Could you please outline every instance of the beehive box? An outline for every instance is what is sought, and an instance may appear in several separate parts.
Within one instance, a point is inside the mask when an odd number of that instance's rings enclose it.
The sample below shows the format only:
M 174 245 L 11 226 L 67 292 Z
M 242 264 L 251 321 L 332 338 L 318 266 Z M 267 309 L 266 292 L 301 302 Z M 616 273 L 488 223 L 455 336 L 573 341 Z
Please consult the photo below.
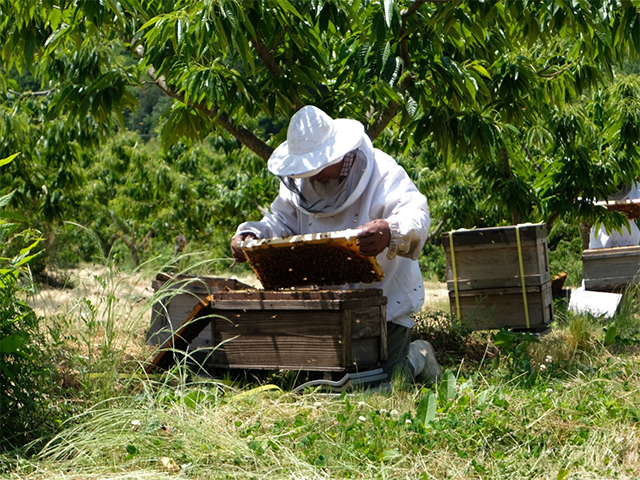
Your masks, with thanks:
M 640 200 L 636 199 L 627 199 L 623 200 L 616 200 L 618 201 L 609 200 L 596 202 L 596 205 L 603 206 L 609 210 L 616 211 L 623 213 L 631 220 L 640 218 Z
M 252 287 L 235 279 L 210 277 L 202 277 L 182 275 L 172 276 L 165 274 L 159 274 L 151 283 L 157 299 L 152 308 L 150 327 L 147 333 L 147 342 L 151 345 L 162 345 L 179 328 L 191 313 L 196 305 L 212 293 L 226 290 L 247 289 Z M 195 349 L 203 347 L 210 347 L 211 335 L 209 326 L 202 333 L 192 340 L 191 348 Z
M 523 280 L 520 269 L 520 256 L 522 260 L 525 286 L 539 286 L 551 280 L 548 258 L 546 224 L 525 224 L 518 226 L 495 227 L 453 231 L 443 234 L 442 239 L 446 257 L 446 267 L 447 289 L 452 292 L 455 288 L 454 281 L 457 280 L 457 290 L 474 290 L 492 288 L 500 288 L 521 287 Z M 520 250 L 518 246 L 515 228 L 518 228 L 520 239 Z M 456 270 L 456 280 L 453 275 L 454 266 Z
M 553 302 L 550 281 L 541 285 L 526 287 L 526 306 L 529 316 L 529 324 L 527 320 L 522 287 L 484 289 L 474 290 L 462 290 L 458 292 L 458 302 L 455 301 L 455 292 L 449 292 L 452 315 L 471 330 L 485 330 L 506 328 L 511 329 L 520 329 L 539 330 L 549 325 L 553 319 Z M 459 304 L 460 314 L 458 313 L 457 304 Z
M 628 285 L 640 282 L 640 246 L 627 246 L 584 250 L 582 255 L 584 284 L 586 290 L 609 292 L 622 292 Z
M 383 279 L 383 273 L 375 257 L 368 257 L 360 254 L 356 241 L 357 230 L 351 229 L 342 231 L 300 235 L 286 237 L 252 240 L 243 245 L 245 256 L 260 282 L 268 290 L 293 287 L 339 285 L 351 283 L 371 283 Z
M 481 330 L 506 328 L 535 330 L 549 324 L 553 317 L 553 301 L 551 291 L 551 278 L 548 260 L 546 224 L 523 224 L 525 225 L 486 228 L 448 232 L 443 235 L 447 267 L 447 285 L 452 315 L 472 330 Z M 529 313 L 528 319 L 525 310 Z
M 212 315 L 211 322 L 212 345 L 217 346 L 207 361 L 207 368 L 277 369 L 323 371 L 356 371 L 371 367 L 386 359 L 386 299 L 380 289 L 338 291 L 334 290 L 240 291 L 219 292 L 211 297 L 208 312 Z

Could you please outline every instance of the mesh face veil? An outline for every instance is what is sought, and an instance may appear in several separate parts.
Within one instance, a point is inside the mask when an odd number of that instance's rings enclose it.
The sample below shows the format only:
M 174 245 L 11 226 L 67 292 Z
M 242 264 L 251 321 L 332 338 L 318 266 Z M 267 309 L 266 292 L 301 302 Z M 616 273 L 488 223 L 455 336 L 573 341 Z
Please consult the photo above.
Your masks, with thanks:
M 342 204 L 350 195 L 357 185 L 360 178 L 366 162 L 364 154 L 361 150 L 352 150 L 343 157 L 343 165 L 338 177 L 331 185 L 326 188 L 314 181 L 313 177 L 303 178 L 293 178 L 284 176 L 280 177 L 283 184 L 298 197 L 298 200 L 301 207 L 310 212 L 316 213 L 329 211 L 333 208 L 339 208 Z

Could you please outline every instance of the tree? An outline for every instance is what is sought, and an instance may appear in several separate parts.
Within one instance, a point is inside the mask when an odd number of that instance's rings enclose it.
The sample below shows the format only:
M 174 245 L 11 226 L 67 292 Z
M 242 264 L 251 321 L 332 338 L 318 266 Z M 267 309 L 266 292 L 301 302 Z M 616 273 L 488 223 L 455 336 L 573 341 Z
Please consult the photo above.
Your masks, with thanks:
M 417 150 L 428 150 L 437 160 L 436 169 L 461 168 L 473 183 L 460 190 L 464 195 L 480 185 L 487 193 L 484 201 L 506 222 L 552 220 L 558 217 L 596 219 L 604 216 L 604 210 L 593 207 L 593 200 L 615 190 L 618 183 L 640 175 L 636 146 L 638 105 L 629 101 L 611 117 L 602 114 L 622 99 L 606 94 L 609 83 L 619 85 L 615 66 L 636 55 L 640 42 L 639 1 L 524 0 L 507 2 L 446 0 L 320 1 L 216 0 L 161 2 L 148 0 L 72 1 L 51 0 L 22 2 L 0 0 L 0 34 L 4 71 L 31 69 L 41 85 L 50 102 L 49 112 L 71 126 L 107 135 L 114 123 L 123 125 L 122 112 L 134 99 L 126 87 L 143 83 L 147 77 L 173 100 L 162 135 L 168 144 L 182 137 L 201 138 L 213 132 L 225 132 L 264 160 L 284 137 L 285 128 L 271 135 L 265 127 L 280 126 L 304 104 L 316 104 L 333 116 L 361 119 L 374 141 L 408 158 Z M 140 62 L 123 61 L 117 53 L 123 46 Z M 457 226 L 454 212 L 444 208 L 437 214 Z M 7 101 L 14 87 L 0 79 L 0 90 Z M 623 219 L 613 214 L 606 221 L 619 224 Z

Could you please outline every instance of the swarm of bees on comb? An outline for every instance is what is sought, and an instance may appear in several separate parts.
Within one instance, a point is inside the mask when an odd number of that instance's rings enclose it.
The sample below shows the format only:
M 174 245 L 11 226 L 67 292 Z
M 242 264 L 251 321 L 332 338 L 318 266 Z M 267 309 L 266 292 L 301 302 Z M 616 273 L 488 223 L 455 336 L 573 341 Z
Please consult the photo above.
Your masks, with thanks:
M 304 286 L 342 285 L 348 283 L 370 283 L 382 280 L 382 272 L 374 257 L 367 257 L 360 254 L 354 240 L 319 237 L 307 242 L 303 237 L 298 237 L 298 242 L 287 239 L 266 241 L 245 248 L 245 253 L 251 266 L 265 289 L 274 289 Z

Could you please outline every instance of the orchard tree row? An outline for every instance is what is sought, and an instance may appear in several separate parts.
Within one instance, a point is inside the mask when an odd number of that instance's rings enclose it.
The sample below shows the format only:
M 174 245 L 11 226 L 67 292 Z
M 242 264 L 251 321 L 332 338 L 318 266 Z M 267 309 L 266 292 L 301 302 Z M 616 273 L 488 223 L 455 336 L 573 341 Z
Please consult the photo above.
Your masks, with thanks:
M 355 118 L 364 123 L 375 145 L 398 157 L 430 200 L 436 230 L 532 221 L 593 221 L 603 218 L 612 226 L 622 221 L 592 204 L 640 175 L 640 85 L 636 75 L 623 75 L 624 62 L 634 62 L 640 47 L 640 2 L 634 0 L 480 1 L 441 0 L 325 1 L 214 0 L 162 2 L 147 0 L 58 0 L 24 1 L 0 0 L 0 158 L 20 153 L 2 174 L 2 185 L 14 189 L 14 208 L 48 225 L 70 219 L 96 229 L 104 246 L 120 238 L 136 256 L 151 237 L 167 240 L 175 233 L 214 235 L 216 229 L 229 227 L 266 207 L 277 183 L 269 178 L 263 161 L 285 137 L 287 120 L 301 105 L 315 104 L 333 116 Z M 124 133 L 127 113 L 136 107 L 136 90 L 150 85 L 167 95 L 159 132 L 163 147 L 156 151 Z

